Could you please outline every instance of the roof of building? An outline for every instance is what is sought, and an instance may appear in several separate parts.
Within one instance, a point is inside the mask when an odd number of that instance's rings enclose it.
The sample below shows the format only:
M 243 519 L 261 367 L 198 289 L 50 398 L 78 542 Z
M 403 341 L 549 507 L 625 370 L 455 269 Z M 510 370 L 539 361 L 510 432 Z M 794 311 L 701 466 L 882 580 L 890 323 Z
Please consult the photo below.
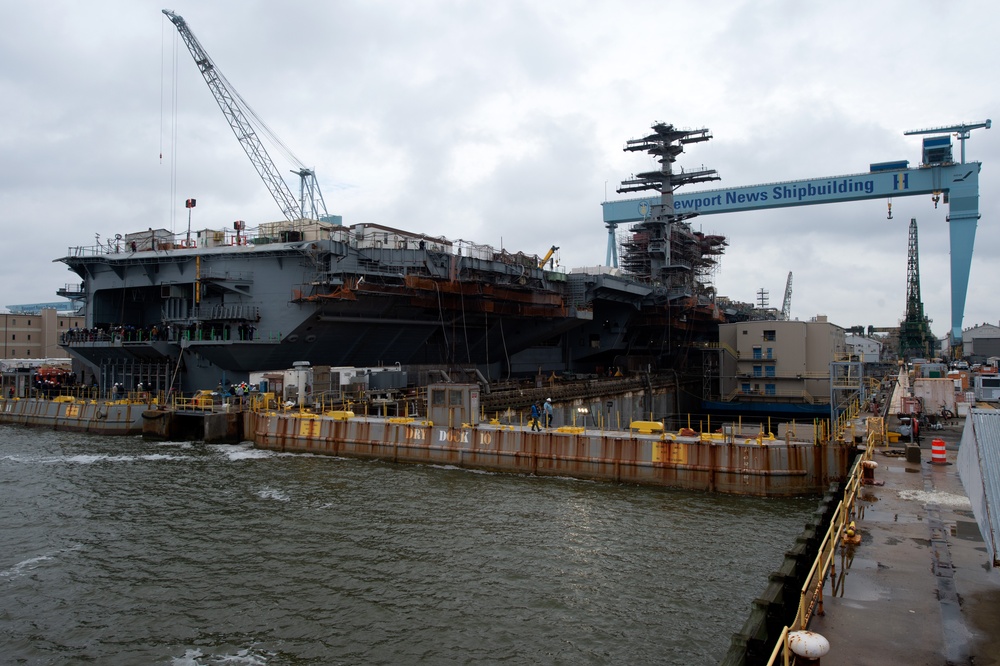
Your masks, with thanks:
M 967 340 L 981 338 L 995 338 L 1000 337 L 1000 327 L 989 323 L 984 323 L 964 330 L 962 336 L 963 340 Z

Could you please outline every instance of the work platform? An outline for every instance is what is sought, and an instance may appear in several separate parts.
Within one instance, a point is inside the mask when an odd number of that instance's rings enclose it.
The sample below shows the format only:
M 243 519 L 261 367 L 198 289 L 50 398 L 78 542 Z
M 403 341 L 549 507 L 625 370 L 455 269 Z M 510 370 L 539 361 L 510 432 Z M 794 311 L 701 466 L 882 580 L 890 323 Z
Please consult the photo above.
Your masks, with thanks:
M 878 484 L 863 488 L 858 503 L 861 544 L 844 548 L 837 555 L 835 576 L 825 584 L 824 615 L 815 615 L 808 628 L 828 638 L 832 649 L 822 660 L 824 666 L 850 665 L 856 666 L 906 663 L 910 666 L 974 664 L 978 666 L 1000 665 L 1000 570 L 990 567 L 983 542 L 955 462 L 963 427 L 957 424 L 924 439 L 920 462 L 908 462 L 902 454 L 885 455 L 885 448 L 872 457 L 879 465 L 874 475 Z M 946 441 L 946 465 L 932 464 L 932 438 Z

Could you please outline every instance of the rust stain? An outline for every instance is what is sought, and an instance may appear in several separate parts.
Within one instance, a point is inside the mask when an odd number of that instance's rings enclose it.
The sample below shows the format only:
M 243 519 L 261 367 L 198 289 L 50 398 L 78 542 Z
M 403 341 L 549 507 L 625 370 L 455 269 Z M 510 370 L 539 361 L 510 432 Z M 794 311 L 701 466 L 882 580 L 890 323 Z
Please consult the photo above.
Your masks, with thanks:
M 649 485 L 670 486 L 737 494 L 789 496 L 822 492 L 825 488 L 816 473 L 831 463 L 817 459 L 831 453 L 839 465 L 844 458 L 839 451 L 779 441 L 766 444 L 724 443 L 694 438 L 689 441 L 647 438 L 628 433 L 562 433 L 554 431 L 535 432 L 516 428 L 450 428 L 441 426 L 389 423 L 380 419 L 355 418 L 346 421 L 321 418 L 292 418 L 280 414 L 255 416 L 252 431 L 258 447 L 284 451 L 301 451 L 361 458 L 374 458 L 411 463 L 447 464 L 462 467 L 541 475 L 555 475 Z

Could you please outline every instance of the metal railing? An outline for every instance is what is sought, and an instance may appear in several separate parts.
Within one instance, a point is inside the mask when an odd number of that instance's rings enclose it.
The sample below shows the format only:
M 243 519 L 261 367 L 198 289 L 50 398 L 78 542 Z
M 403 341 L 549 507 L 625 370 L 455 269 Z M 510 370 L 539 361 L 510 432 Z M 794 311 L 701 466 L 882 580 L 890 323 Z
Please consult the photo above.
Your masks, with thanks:
M 834 585 L 836 580 L 835 553 L 847 527 L 855 517 L 855 506 L 862 483 L 862 463 L 871 459 L 876 447 L 881 444 L 885 429 L 881 418 L 872 417 L 868 419 L 869 427 L 865 451 L 858 459 L 847 481 L 843 498 L 836 508 L 815 560 L 800 590 L 800 599 L 795 619 L 791 625 L 784 627 L 767 663 L 771 666 L 780 658 L 783 666 L 788 666 L 795 660 L 789 645 L 789 633 L 807 629 L 814 613 L 823 614 L 823 593 L 828 573 Z M 863 510 L 858 518 L 863 517 Z

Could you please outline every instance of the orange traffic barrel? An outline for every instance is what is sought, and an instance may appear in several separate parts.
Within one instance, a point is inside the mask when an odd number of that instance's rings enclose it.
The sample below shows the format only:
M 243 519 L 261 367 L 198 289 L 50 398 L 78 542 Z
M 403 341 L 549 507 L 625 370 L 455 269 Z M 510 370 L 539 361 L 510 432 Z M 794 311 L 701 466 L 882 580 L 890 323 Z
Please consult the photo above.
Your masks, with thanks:
M 932 458 L 931 460 L 932 464 L 947 464 L 945 442 L 940 439 L 934 439 L 932 442 Z

